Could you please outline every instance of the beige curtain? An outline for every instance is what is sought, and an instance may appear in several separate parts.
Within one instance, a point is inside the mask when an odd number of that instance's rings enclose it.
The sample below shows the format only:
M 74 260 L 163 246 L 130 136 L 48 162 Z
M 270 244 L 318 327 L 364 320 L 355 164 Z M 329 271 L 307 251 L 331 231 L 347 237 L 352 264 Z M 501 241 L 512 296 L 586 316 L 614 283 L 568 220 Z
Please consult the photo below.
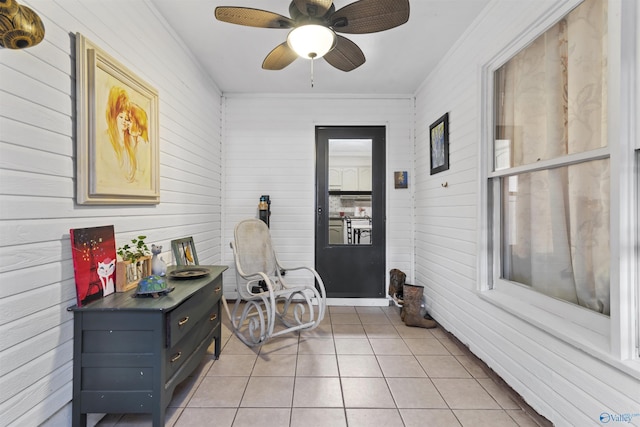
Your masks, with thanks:
M 530 165 L 538 161 L 591 150 L 607 145 L 606 44 L 607 1 L 587 0 L 502 67 L 496 74 L 497 100 L 497 139 L 510 141 L 510 166 Z M 528 285 L 539 292 L 575 303 L 601 313 L 609 314 L 609 160 L 594 160 L 574 165 L 522 174 L 505 179 L 503 184 L 504 230 L 503 276 L 507 279 Z

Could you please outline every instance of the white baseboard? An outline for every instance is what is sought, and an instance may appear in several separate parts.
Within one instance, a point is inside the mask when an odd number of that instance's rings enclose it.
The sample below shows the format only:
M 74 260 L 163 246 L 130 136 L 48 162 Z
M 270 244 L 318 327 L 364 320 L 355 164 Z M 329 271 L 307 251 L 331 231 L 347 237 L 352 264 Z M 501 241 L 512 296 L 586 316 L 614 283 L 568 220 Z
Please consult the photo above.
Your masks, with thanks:
M 327 306 L 389 306 L 389 299 L 385 298 L 327 298 Z
M 391 300 L 388 298 L 327 298 L 326 302 L 327 306 L 389 306 Z M 226 299 L 230 300 L 234 300 L 239 297 L 237 292 L 225 292 Z M 315 301 L 313 305 L 316 305 Z

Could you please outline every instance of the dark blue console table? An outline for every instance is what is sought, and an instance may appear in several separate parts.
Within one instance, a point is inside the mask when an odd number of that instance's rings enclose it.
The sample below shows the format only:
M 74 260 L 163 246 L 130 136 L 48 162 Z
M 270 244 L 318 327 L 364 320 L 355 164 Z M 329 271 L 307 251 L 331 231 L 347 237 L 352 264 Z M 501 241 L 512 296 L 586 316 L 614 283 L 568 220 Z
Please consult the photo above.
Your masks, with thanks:
M 222 275 L 227 266 L 200 266 L 210 270 L 208 275 L 193 279 L 167 279 L 169 287 L 175 288 L 172 292 L 157 298 L 133 298 L 135 290 L 113 294 L 82 307 L 75 306 L 70 309 L 74 312 L 74 350 L 72 420 L 74 427 L 86 426 L 87 413 L 151 413 L 154 427 L 164 426 L 166 408 L 170 401 L 176 386 L 185 379 L 201 362 L 211 342 L 215 339 L 215 358 L 220 355 Z M 179 267 L 169 267 L 168 273 Z

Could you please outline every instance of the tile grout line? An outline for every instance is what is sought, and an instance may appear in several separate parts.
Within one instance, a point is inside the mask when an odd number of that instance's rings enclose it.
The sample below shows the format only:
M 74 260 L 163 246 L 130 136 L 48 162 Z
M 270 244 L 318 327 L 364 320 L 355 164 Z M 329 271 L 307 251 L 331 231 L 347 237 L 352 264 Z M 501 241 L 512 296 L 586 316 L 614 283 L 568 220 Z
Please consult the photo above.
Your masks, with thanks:
M 520 411 L 529 418 L 532 422 L 544 427 L 552 425 L 545 423 L 540 423 L 536 417 L 541 417 L 531 409 L 535 415 L 526 410 L 524 405 L 528 406 L 500 377 L 458 340 L 440 325 L 438 325 L 437 335 L 430 331 L 430 338 L 434 338 L 446 351 L 448 357 L 452 357 L 474 381 L 492 400 L 498 407 L 494 410 L 504 413 L 515 425 L 520 425 L 515 417 L 515 411 Z M 409 345 L 407 340 L 414 339 L 426 339 L 426 337 L 418 338 L 404 332 L 401 328 L 401 324 L 396 324 L 388 311 L 380 310 L 385 316 L 387 321 L 386 325 L 391 325 L 402 342 L 409 350 L 410 354 L 406 355 L 412 357 L 426 377 L 417 377 L 413 376 L 407 377 L 389 377 L 385 372 L 381 363 L 381 356 L 402 356 L 395 354 L 384 354 L 385 347 L 382 354 L 377 353 L 372 340 L 397 339 L 390 337 L 375 337 L 380 331 L 376 329 L 375 325 L 383 325 L 377 323 L 374 317 L 365 320 L 372 323 L 363 323 L 362 315 L 368 316 L 373 313 L 366 311 L 360 314 L 354 306 L 353 311 L 358 320 L 357 325 L 362 328 L 363 335 L 371 351 L 371 355 L 375 358 L 377 368 L 379 369 L 393 403 L 395 411 L 400 418 L 401 424 L 406 425 L 405 419 L 402 415 L 401 409 L 409 410 L 414 409 L 436 409 L 423 407 L 409 408 L 399 408 L 398 397 L 393 394 L 389 380 L 393 378 L 424 378 L 428 379 L 446 406 L 446 410 L 462 425 L 462 420 L 455 411 L 463 411 L 472 409 L 453 409 L 440 390 L 435 384 L 431 376 L 420 362 L 416 353 Z M 301 332 L 297 330 L 295 343 L 296 347 L 291 397 L 289 403 L 289 408 L 281 408 L 289 410 L 289 427 L 294 423 L 294 418 L 296 387 L 298 379 L 305 377 L 297 372 L 300 366 L 301 346 L 302 342 L 310 338 L 329 338 L 324 330 L 320 336 L 304 337 Z M 202 371 L 194 375 L 194 381 L 185 397 L 185 401 L 177 407 L 173 407 L 175 411 L 172 416 L 174 424 L 179 422 L 190 402 L 194 397 L 198 389 L 209 375 L 219 361 L 214 359 L 211 363 L 203 367 Z M 330 335 L 333 354 L 335 360 L 342 401 L 342 412 L 346 426 L 350 426 L 347 412 L 347 403 L 345 399 L 345 391 L 342 383 L 343 373 L 340 367 L 337 339 L 343 339 L 334 330 L 334 325 L 329 309 L 325 318 L 330 328 Z M 255 357 L 245 385 L 236 407 L 227 408 L 235 410 L 232 418 L 231 425 L 237 421 L 242 409 L 242 403 L 247 394 L 251 380 L 256 372 L 255 370 L 258 364 L 258 359 L 262 356 L 274 354 L 278 354 L 278 351 L 289 346 L 270 348 L 263 354 L 264 344 L 262 344 L 256 352 L 252 352 Z M 511 398 L 520 409 L 506 409 L 498 400 L 498 395 L 494 396 L 479 380 L 486 379 L 491 381 L 509 398 Z M 316 356 L 320 354 L 326 354 L 313 345 L 319 344 L 309 342 L 309 353 L 304 353 L 304 355 Z M 221 349 L 230 349 L 226 347 L 231 343 L 234 336 L 232 332 L 227 338 L 222 338 Z M 476 364 L 488 377 L 478 377 L 474 376 L 475 366 Z M 127 422 L 124 413 L 113 425 L 119 426 Z M 460 357 L 468 357 L 469 365 L 460 361 Z M 322 374 L 310 376 L 327 377 L 324 371 L 318 371 Z M 364 325 L 374 325 L 369 328 L 369 334 Z M 353 356 L 363 356 L 364 354 L 354 353 Z M 317 407 L 302 407 L 300 409 L 309 409 Z M 478 409 L 478 410 L 489 411 L 494 409 Z M 353 407 L 357 410 L 366 408 Z M 280 354 L 293 354 L 285 352 Z M 457 379 L 456 376 L 449 379 Z M 361 377 L 365 378 L 375 378 L 373 377 Z M 327 409 L 319 406 L 317 408 Z M 265 407 L 265 409 L 276 407 Z M 339 312 L 337 314 L 347 314 Z M 336 325 L 341 324 L 339 321 Z M 237 354 L 245 354 L 241 352 Z

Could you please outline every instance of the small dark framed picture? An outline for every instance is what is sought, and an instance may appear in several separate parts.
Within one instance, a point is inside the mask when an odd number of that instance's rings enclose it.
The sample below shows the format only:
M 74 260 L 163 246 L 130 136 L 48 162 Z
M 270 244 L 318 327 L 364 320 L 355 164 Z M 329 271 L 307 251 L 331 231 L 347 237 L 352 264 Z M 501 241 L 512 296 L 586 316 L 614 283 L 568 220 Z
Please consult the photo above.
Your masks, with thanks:
M 449 169 L 449 126 L 448 113 L 446 113 L 430 126 L 430 155 L 431 161 L 430 174 L 432 175 Z
M 398 171 L 394 172 L 394 178 L 395 188 L 397 189 L 408 188 L 408 180 L 407 171 Z

